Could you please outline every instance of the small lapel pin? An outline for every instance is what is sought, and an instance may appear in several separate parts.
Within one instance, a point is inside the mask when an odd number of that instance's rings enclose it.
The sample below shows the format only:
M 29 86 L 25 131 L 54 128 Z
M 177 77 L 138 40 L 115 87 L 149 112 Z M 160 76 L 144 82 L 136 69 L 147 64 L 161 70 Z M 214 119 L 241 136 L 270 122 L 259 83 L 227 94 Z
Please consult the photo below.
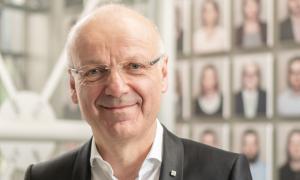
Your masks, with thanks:
M 175 177 L 176 177 L 176 171 L 175 170 L 171 170 L 170 175 L 170 176 Z

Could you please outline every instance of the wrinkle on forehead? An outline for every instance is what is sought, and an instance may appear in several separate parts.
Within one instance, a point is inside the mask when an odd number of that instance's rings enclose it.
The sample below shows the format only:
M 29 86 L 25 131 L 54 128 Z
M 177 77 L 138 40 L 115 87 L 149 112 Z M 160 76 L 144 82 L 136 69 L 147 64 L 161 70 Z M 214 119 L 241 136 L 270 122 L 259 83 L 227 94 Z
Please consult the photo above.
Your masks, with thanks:
M 160 44 L 161 38 L 155 25 L 150 21 L 136 12 L 123 6 L 122 5 L 113 5 L 106 5 L 95 10 L 78 22 L 72 31 L 69 38 L 69 56 L 76 54 L 79 59 L 87 56 L 97 56 L 97 54 L 105 52 L 103 56 L 108 56 L 112 55 L 117 57 L 126 55 L 132 53 L 140 52 L 142 55 L 152 57 L 159 55 L 160 51 Z M 93 57 L 87 57 L 91 59 Z

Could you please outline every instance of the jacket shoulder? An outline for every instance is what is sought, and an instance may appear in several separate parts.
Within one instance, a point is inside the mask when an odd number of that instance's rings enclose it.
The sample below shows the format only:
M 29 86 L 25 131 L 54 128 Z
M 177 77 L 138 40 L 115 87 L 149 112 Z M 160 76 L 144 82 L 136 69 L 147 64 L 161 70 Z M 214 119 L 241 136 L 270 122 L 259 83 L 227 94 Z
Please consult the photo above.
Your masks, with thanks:
M 74 163 L 79 151 L 79 148 L 77 149 L 69 152 L 65 154 L 59 156 L 51 160 L 34 164 L 29 166 L 26 172 L 25 179 L 26 180 L 50 180 L 57 179 L 55 180 L 71 179 L 73 168 Z
M 184 152 L 185 158 L 187 158 L 190 160 L 209 160 L 210 163 L 214 163 L 216 161 L 218 164 L 223 163 L 233 163 L 233 162 L 237 157 L 238 159 L 239 154 L 226 151 L 216 148 L 200 143 L 186 139 L 182 139 L 183 144 L 184 148 Z
M 191 177 L 197 177 L 207 179 L 224 179 L 236 180 L 235 176 L 239 175 L 241 177 L 236 179 L 249 180 L 251 179 L 248 162 L 244 156 L 239 154 L 226 151 L 209 146 L 189 140 L 185 139 L 181 139 L 183 144 L 184 150 L 184 167 L 185 175 L 189 175 L 186 178 L 194 179 Z

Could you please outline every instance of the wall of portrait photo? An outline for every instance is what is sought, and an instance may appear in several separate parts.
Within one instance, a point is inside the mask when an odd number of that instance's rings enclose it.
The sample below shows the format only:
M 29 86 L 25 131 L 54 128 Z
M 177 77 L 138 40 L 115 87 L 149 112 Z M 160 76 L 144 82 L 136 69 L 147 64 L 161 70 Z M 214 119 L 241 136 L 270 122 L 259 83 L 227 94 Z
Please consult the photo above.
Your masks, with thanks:
M 299 174 L 299 167 L 295 166 L 299 160 L 300 154 L 300 123 L 294 122 L 288 122 L 290 123 L 284 122 L 286 123 L 279 123 L 276 128 L 277 132 L 276 139 L 275 144 L 276 142 L 277 156 L 276 154 L 277 159 L 276 166 L 276 170 L 278 173 L 278 180 L 294 180 Z
M 210 1 L 212 0 L 193 0 L 193 38 L 192 42 L 193 46 L 193 52 L 196 54 L 218 52 L 227 51 L 230 47 L 230 37 L 229 24 L 230 26 L 229 16 L 230 8 L 229 3 L 226 3 L 226 1 L 220 0 Z
M 297 128 L 300 120 L 300 0 L 233 0 L 229 1 L 217 0 L 193 0 L 191 4 L 190 21 L 191 34 L 190 39 L 192 50 L 189 54 L 178 53 L 178 62 L 183 59 L 190 64 L 191 71 L 185 76 L 189 78 L 190 98 L 189 102 L 190 112 L 190 117 L 181 122 L 189 128 L 189 139 L 202 142 L 200 137 L 202 133 L 207 134 L 211 142 L 217 136 L 228 139 L 228 150 L 242 152 L 242 138 L 244 133 L 252 137 L 259 137 L 259 160 L 265 164 L 265 175 L 260 177 L 254 172 L 254 180 L 295 180 L 295 178 L 285 176 L 280 178 L 280 169 L 286 162 L 286 137 L 290 129 Z M 216 29 L 221 29 L 222 33 L 211 38 Z M 224 134 L 220 124 L 228 129 L 228 133 Z M 300 149 L 300 134 L 299 143 L 295 143 L 294 149 Z M 295 176 L 299 177 L 300 167 Z M 300 157 L 296 163 L 300 165 Z M 210 93 L 206 95 L 207 88 Z M 227 34 L 224 40 L 223 34 Z M 254 160 L 249 157 L 249 161 Z M 293 171 L 288 171 L 293 175 Z
M 191 33 L 191 16 L 190 12 L 191 8 L 191 0 L 176 0 L 174 1 L 175 17 L 175 28 L 176 46 L 176 51 L 180 54 L 187 54 L 191 52 L 191 37 L 190 39 Z
M 296 118 L 300 119 L 300 110 L 299 112 L 300 106 L 300 53 L 297 49 L 293 51 L 283 51 L 279 54 L 277 64 L 277 102 L 276 107 L 278 116 L 285 117 Z
M 277 1 L 278 13 L 278 19 L 279 39 L 281 42 L 294 43 L 300 43 L 300 29 L 299 25 L 300 17 L 300 10 L 299 5 L 300 7 L 300 1 L 298 0 L 279 0 Z
M 234 42 L 236 47 L 245 49 L 258 48 L 264 47 L 272 45 L 274 41 L 273 38 L 273 30 L 272 26 L 273 24 L 273 0 L 234 0 L 234 9 L 233 13 L 234 21 Z
M 175 72 L 175 94 L 176 94 L 175 98 L 176 104 L 176 119 L 180 121 L 181 120 L 186 120 L 191 116 L 190 97 L 190 76 L 189 71 L 190 73 L 190 67 L 189 62 L 185 60 L 182 60 L 177 63 L 177 66 Z
M 271 54 L 253 54 L 249 55 L 245 55 L 235 56 L 233 64 L 233 91 L 234 111 L 236 115 L 241 117 L 250 119 L 257 117 L 272 117 L 273 113 L 273 60 Z
M 271 124 L 261 123 L 238 123 L 233 125 L 233 149 L 235 152 L 244 154 L 249 161 L 251 173 L 254 180 L 259 180 L 263 179 L 268 180 L 273 180 L 272 170 L 273 160 L 273 148 L 272 150 L 273 145 L 272 138 L 273 128 Z
M 192 105 L 193 115 L 197 117 L 198 116 L 206 118 L 212 117 L 221 118 L 228 118 L 230 113 L 230 103 L 229 78 L 229 60 L 225 57 L 213 57 L 215 58 L 198 59 L 194 59 L 193 63 L 192 84 Z

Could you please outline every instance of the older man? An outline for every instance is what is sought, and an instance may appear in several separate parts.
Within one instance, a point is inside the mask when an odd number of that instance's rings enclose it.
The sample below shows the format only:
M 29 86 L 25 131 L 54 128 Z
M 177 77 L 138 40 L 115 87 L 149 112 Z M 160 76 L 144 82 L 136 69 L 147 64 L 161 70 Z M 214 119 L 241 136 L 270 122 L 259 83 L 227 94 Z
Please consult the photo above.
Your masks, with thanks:
M 219 179 L 250 180 L 251 178 L 247 161 L 243 156 L 218 150 L 207 146 L 176 137 L 160 124 L 156 117 L 160 108 L 161 94 L 167 90 L 167 57 L 164 53 L 162 41 L 155 25 L 134 11 L 120 5 L 105 5 L 95 10 L 79 21 L 71 31 L 67 44 L 68 56 L 70 60 L 70 80 L 71 96 L 74 103 L 78 103 L 85 119 L 91 127 L 93 134 L 93 138 L 79 149 L 53 160 L 36 165 L 32 165 L 28 168 L 25 179 L 30 180 L 132 180 L 165 180 L 170 179 L 179 180 L 206 179 L 215 180 Z

